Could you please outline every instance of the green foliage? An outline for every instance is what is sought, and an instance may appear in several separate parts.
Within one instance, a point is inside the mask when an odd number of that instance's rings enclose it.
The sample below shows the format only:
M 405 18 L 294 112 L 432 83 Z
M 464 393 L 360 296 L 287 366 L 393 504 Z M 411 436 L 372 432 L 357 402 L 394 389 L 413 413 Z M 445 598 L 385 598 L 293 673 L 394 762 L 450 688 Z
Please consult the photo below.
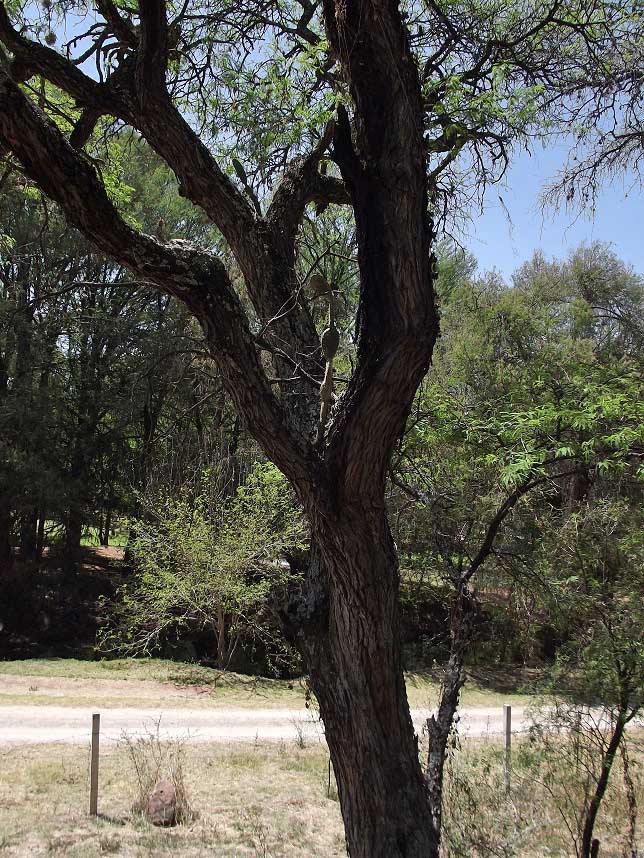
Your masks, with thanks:
M 620 498 L 600 500 L 585 504 L 556 529 L 548 527 L 539 546 L 539 565 L 546 568 L 549 583 L 545 591 L 549 598 L 547 608 L 550 615 L 567 632 L 568 640 L 560 652 L 553 682 L 570 688 L 575 698 L 589 704 L 599 704 L 630 717 L 644 707 L 644 517 L 640 508 Z
M 407 573 L 415 581 L 422 567 L 427 578 L 454 583 L 480 555 L 484 560 L 476 575 L 476 586 L 503 594 L 503 609 L 495 610 L 495 630 L 489 633 L 497 644 L 505 638 L 527 658 L 539 652 L 537 636 L 552 618 L 542 602 L 544 583 L 556 576 L 556 536 L 582 503 L 600 504 L 611 497 L 631 505 L 640 494 L 644 415 L 641 380 L 641 322 L 642 280 L 600 244 L 577 250 L 565 263 L 547 262 L 541 255 L 519 270 L 510 289 L 493 276 L 474 280 L 471 261 L 461 254 L 450 254 L 440 263 L 439 290 L 442 313 L 442 336 L 434 358 L 434 367 L 419 393 L 395 468 L 390 504 L 395 511 L 396 537 Z M 571 629 L 558 627 L 550 652 Z M 550 547 L 543 557 L 537 550 L 543 539 Z
M 290 578 L 290 569 L 284 555 L 304 547 L 306 537 L 300 512 L 294 507 L 286 481 L 273 466 L 257 464 L 244 483 L 227 502 L 213 497 L 210 473 L 204 472 L 196 489 L 186 486 L 176 495 L 161 494 L 146 504 L 146 517 L 135 524 L 136 536 L 131 546 L 135 567 L 134 577 L 120 592 L 120 604 L 115 607 L 115 624 L 104 636 L 102 645 L 130 652 L 150 652 L 171 633 L 210 630 L 218 636 L 218 667 L 226 668 L 241 633 L 258 629 L 268 596 L 275 587 L 284 585 Z
M 517 286 L 508 290 L 492 279 L 449 286 L 443 308 L 443 336 L 435 362 L 436 368 L 421 390 L 418 410 L 405 439 L 405 460 L 410 460 L 427 487 L 443 488 L 454 496 L 468 484 L 511 490 L 528 481 L 550 473 L 557 462 L 582 462 L 606 476 L 622 472 L 636 462 L 635 452 L 643 440 L 644 410 L 642 404 L 640 367 L 635 355 L 600 351 L 589 329 L 582 338 L 577 332 L 578 304 L 567 295 L 548 299 L 535 277 L 530 286 L 524 271 Z M 441 455 L 427 455 L 427 451 L 440 451 Z

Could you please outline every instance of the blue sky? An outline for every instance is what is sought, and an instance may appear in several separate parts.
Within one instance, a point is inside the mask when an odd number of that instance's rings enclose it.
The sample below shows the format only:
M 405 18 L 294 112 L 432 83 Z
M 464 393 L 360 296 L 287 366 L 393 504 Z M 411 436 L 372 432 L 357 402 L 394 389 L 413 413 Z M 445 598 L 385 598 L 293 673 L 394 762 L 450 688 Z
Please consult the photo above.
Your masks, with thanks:
M 547 257 L 564 257 L 579 244 L 599 240 L 609 242 L 620 258 L 629 263 L 640 273 L 644 274 L 644 193 L 634 182 L 633 177 L 624 177 L 605 184 L 598 199 L 595 212 L 582 214 L 564 211 L 556 212 L 551 206 L 541 210 L 539 197 L 544 186 L 565 163 L 566 147 L 559 145 L 539 150 L 530 157 L 526 152 L 517 156 L 502 186 L 491 186 L 487 192 L 483 215 L 475 215 L 462 241 L 478 260 L 480 272 L 496 269 L 507 279 L 518 266 L 531 257 L 535 250 L 541 249 Z M 498 199 L 500 194 L 511 218 L 512 224 Z

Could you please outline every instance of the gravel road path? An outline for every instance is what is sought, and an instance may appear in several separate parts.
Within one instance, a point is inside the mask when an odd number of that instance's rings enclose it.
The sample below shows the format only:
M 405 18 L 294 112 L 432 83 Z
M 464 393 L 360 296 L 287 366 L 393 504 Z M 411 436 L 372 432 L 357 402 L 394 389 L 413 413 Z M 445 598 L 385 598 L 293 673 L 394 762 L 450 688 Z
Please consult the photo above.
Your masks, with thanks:
M 0 707 L 0 745 L 8 745 L 59 742 L 81 744 L 90 740 L 92 711 L 101 711 L 101 741 L 108 746 L 118 741 L 125 731 L 130 737 L 158 731 L 161 738 L 188 738 L 192 741 L 214 742 L 295 741 L 301 736 L 310 741 L 324 741 L 323 728 L 312 712 L 305 709 L 263 709 L 119 708 L 91 709 L 85 707 L 8 705 Z M 502 733 L 502 707 L 478 707 L 460 709 L 459 734 L 472 736 Z M 524 707 L 515 706 L 512 711 L 513 731 L 527 729 L 529 724 Z M 412 715 L 416 728 L 419 732 L 429 714 L 427 710 L 414 709 Z

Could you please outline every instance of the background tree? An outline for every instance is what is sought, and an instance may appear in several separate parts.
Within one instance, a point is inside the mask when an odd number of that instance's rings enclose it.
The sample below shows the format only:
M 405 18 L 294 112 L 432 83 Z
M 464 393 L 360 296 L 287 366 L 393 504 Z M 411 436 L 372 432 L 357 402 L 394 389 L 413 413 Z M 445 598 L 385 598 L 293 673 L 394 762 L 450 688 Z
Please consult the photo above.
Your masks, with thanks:
M 46 526 L 48 540 L 63 539 L 66 566 L 71 569 L 78 559 L 81 541 L 93 527 L 100 541 L 108 544 L 111 515 L 130 511 L 133 487 L 145 480 L 161 414 L 178 390 L 184 401 L 171 405 L 176 412 L 189 411 L 193 429 L 207 419 L 208 406 L 194 400 L 205 374 L 198 361 L 203 352 L 188 314 L 162 296 L 148 294 L 120 268 L 101 257 L 45 203 L 33 186 L 9 177 L 2 191 L 6 247 L 3 257 L 3 405 L 0 411 L 5 448 L 3 490 L 5 559 L 10 560 L 10 532 L 19 540 L 22 561 L 31 562 L 42 554 Z M 131 185 L 121 182 L 117 193 L 128 207 L 130 218 L 154 228 L 149 211 L 165 214 L 165 229 L 206 236 L 209 228 L 202 218 L 195 220 L 148 149 L 132 146 Z M 185 375 L 189 380 L 187 393 L 178 383 Z M 193 463 L 193 467 L 206 467 L 209 462 Z M 202 390 L 200 398 L 208 401 L 207 391 Z
M 136 525 L 136 537 L 131 548 L 136 573 L 120 591 L 109 633 L 103 636 L 103 647 L 137 654 L 154 652 L 172 632 L 207 630 L 213 633 L 216 644 L 215 663 L 222 671 L 227 668 L 243 635 L 261 634 L 262 625 L 266 627 L 267 604 L 271 591 L 288 585 L 290 564 L 286 558 L 304 547 L 305 533 L 300 516 L 292 504 L 287 484 L 273 466 L 256 465 L 245 482 L 228 501 L 216 495 L 208 471 L 196 486 L 185 486 L 178 496 L 156 495 L 145 500 L 146 519 Z
M 622 498 L 585 501 L 555 530 L 550 530 L 539 546 L 537 564 L 547 563 L 548 586 L 542 596 L 552 599 L 548 607 L 550 616 L 566 630 L 567 641 L 558 654 L 557 667 L 553 674 L 553 686 L 568 689 L 565 698 L 556 689 L 548 701 L 554 701 L 550 714 L 543 719 L 547 729 L 570 731 L 574 742 L 563 742 L 557 752 L 548 736 L 542 738 L 555 760 L 564 755 L 569 765 L 582 766 L 586 777 L 586 789 L 579 807 L 562 796 L 561 801 L 579 858 L 589 858 L 594 853 L 595 829 L 601 806 L 608 789 L 614 764 L 621 750 L 624 758 L 628 799 L 633 801 L 633 784 L 629 783 L 627 727 L 640 712 L 644 703 L 644 646 L 642 608 L 644 592 L 640 506 Z M 635 825 L 637 810 L 631 804 L 629 845 L 636 850 Z M 553 544 L 555 531 L 558 535 L 556 549 Z
M 557 539 L 581 505 L 600 504 L 606 496 L 635 499 L 639 495 L 638 476 L 642 445 L 642 426 L 639 352 L 642 281 L 603 246 L 577 250 L 565 263 L 548 263 L 539 255 L 516 273 L 512 289 L 492 278 L 473 280 L 472 261 L 459 255 L 447 260 L 437 284 L 442 300 L 443 335 L 434 355 L 435 375 L 424 380 L 402 444 L 392 464 L 390 505 L 406 576 L 405 591 L 427 592 L 451 605 L 451 644 L 438 711 L 429 721 L 430 751 L 427 776 L 436 828 L 440 831 L 443 767 L 472 639 L 485 635 L 484 609 L 501 596 L 504 606 L 500 618 L 508 627 L 489 631 L 499 650 L 487 656 L 505 658 L 502 641 L 511 637 L 515 655 L 533 661 L 538 652 L 543 613 L 552 620 L 551 636 L 566 641 L 574 632 L 559 625 L 542 602 L 558 575 Z M 516 599 L 516 611 L 506 608 Z

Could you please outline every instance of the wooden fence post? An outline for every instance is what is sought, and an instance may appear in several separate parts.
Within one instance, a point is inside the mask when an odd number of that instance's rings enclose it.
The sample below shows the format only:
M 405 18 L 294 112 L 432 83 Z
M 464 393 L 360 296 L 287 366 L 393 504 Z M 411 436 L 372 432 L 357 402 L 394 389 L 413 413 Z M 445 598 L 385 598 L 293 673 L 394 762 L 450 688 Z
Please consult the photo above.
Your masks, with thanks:
M 100 722 L 100 714 L 93 714 L 92 721 L 91 755 L 90 760 L 90 791 L 89 812 L 90 816 L 97 816 L 98 788 L 99 758 Z
M 511 782 L 511 705 L 505 704 L 503 707 L 503 719 L 505 742 L 504 765 L 504 771 L 505 789 L 506 795 L 510 796 Z

